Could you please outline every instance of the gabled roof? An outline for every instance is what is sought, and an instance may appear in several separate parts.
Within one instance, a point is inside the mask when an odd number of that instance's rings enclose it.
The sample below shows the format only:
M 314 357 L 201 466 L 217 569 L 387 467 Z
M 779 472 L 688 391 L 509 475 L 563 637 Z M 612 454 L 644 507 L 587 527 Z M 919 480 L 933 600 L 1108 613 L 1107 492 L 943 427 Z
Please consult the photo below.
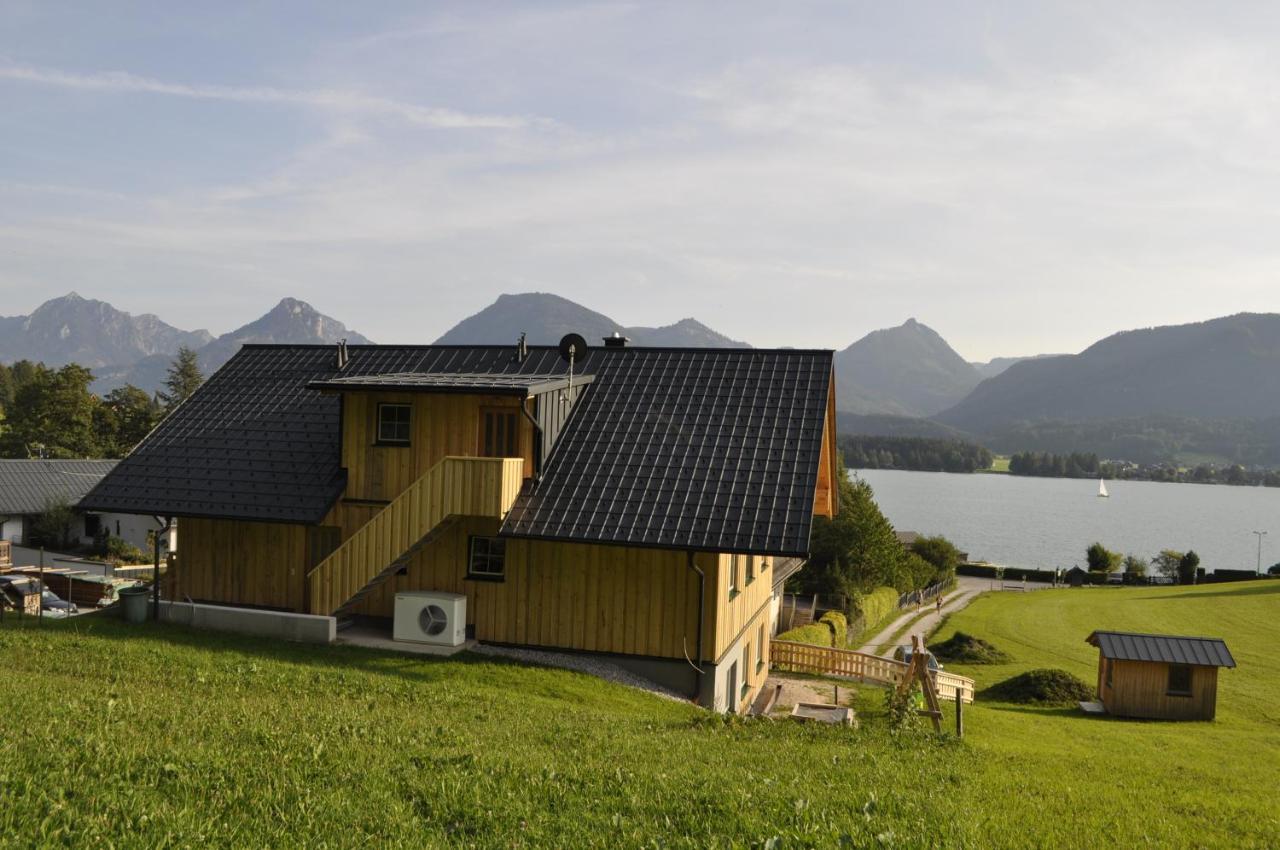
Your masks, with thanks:
M 346 376 L 310 382 L 309 388 L 324 390 L 416 391 L 529 396 L 568 388 L 570 381 L 568 375 L 474 374 L 399 372 L 379 375 Z M 574 385 L 590 383 L 594 377 L 590 375 L 573 375 Z
M 580 402 L 549 459 L 542 481 L 518 500 L 504 524 L 501 534 L 545 539 L 807 557 L 832 367 L 831 352 L 740 349 L 634 349 L 593 351 L 590 365 L 597 379 Z
M 794 556 L 807 555 L 832 369 L 832 352 L 787 350 L 594 348 L 575 367 L 595 380 L 587 384 L 546 463 L 541 482 L 521 496 L 501 530 L 504 536 Z M 523 363 L 514 360 L 514 346 L 350 346 L 348 367 L 338 371 L 334 346 L 250 346 L 236 355 L 148 437 L 83 502 L 87 507 L 142 513 L 318 523 L 341 493 L 339 398 L 322 390 L 364 388 L 399 390 L 412 380 L 424 387 L 467 387 L 466 392 L 539 391 L 567 378 L 567 366 L 553 347 L 530 347 Z
M 1114 660 L 1141 661 L 1234 668 L 1236 664 L 1224 641 L 1216 638 L 1191 637 L 1107 631 L 1095 631 L 1085 641 L 1099 648 L 1102 656 Z
M 64 502 L 74 506 L 109 472 L 118 464 L 115 460 L 7 460 L 0 460 L 0 514 L 20 515 L 41 513 L 50 503 Z

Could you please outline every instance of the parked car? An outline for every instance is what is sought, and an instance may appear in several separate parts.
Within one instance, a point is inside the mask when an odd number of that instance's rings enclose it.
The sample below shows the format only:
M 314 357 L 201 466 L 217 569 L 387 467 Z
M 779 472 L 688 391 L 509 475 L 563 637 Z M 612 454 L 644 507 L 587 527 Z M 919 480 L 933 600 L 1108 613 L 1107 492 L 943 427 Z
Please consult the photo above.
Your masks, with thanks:
M 42 595 L 42 608 L 46 615 L 57 617 L 67 617 L 78 613 L 78 606 L 74 603 L 63 600 L 50 590 L 44 589 Z
M 900 645 L 895 648 L 894 656 L 894 660 L 909 664 L 913 654 L 913 650 L 911 646 Z M 938 671 L 943 669 L 943 665 L 939 663 L 935 656 L 930 652 L 925 652 L 927 668 L 931 671 Z

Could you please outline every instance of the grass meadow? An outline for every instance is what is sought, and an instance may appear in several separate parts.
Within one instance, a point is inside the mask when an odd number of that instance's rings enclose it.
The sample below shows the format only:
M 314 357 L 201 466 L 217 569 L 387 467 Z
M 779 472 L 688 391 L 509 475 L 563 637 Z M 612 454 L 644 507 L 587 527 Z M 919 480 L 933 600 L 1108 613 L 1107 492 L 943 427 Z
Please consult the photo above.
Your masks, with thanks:
M 5 674 L 0 680 L 0 845 L 115 847 L 1080 847 L 1272 847 L 1280 845 L 1280 828 L 1272 801 L 1280 771 L 1280 662 L 1275 658 L 1280 582 L 1179 589 L 1099 589 L 986 595 L 949 620 L 940 636 L 956 628 L 987 638 L 1014 658 L 1007 666 L 954 668 L 987 684 L 1031 667 L 1064 667 L 1090 680 L 1096 652 L 1083 639 L 1095 627 L 1216 635 L 1226 638 L 1241 667 L 1223 673 L 1217 722 L 1177 724 L 1087 718 L 1077 712 L 978 702 L 966 712 L 966 738 L 889 735 L 875 688 L 858 691 L 859 730 L 718 718 L 697 708 L 572 673 L 467 656 L 441 661 L 351 648 L 289 645 L 153 625 L 132 627 L 98 616 L 38 625 L 7 618 L 0 628 Z

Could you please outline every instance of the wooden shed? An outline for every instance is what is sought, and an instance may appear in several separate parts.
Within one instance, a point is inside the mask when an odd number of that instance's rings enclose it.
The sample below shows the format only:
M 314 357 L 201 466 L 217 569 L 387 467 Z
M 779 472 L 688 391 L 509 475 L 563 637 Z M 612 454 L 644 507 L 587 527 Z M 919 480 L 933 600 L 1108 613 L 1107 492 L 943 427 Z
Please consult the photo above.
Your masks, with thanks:
M 1099 648 L 1098 697 L 1108 714 L 1127 717 L 1175 720 L 1213 720 L 1216 709 L 1218 667 L 1234 668 L 1236 664 L 1224 641 L 1216 638 L 1174 636 L 1095 630 L 1086 641 Z

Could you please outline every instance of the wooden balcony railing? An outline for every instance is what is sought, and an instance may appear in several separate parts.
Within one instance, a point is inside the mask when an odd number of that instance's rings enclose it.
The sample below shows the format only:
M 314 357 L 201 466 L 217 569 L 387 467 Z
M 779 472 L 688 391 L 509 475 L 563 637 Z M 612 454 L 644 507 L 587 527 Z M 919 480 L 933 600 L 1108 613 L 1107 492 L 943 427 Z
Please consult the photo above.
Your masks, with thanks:
M 901 683 L 908 670 L 908 664 L 894 660 L 852 650 L 824 647 L 787 641 L 775 641 L 770 644 L 770 665 L 775 669 L 845 678 L 880 685 L 896 685 Z M 943 671 L 933 673 L 939 697 L 943 700 L 954 700 L 956 693 L 960 691 L 962 702 L 971 703 L 974 698 L 974 683 L 972 679 Z
M 522 486 L 524 462 L 522 458 L 492 458 L 446 457 L 425 473 L 307 574 L 309 610 L 316 614 L 333 614 L 367 587 L 385 577 L 385 573 L 444 521 L 453 516 L 481 516 L 503 518 L 514 502 Z

